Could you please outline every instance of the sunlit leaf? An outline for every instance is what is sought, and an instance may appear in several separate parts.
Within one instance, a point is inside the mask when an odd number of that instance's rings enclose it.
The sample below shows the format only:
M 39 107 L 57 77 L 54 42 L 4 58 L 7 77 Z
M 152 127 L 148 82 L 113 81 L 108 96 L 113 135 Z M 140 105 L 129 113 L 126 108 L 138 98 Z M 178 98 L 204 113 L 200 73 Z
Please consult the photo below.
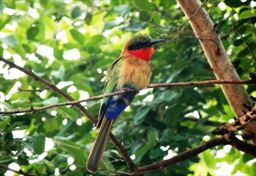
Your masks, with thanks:
M 1 37 L 1 41 L 11 47 L 15 47 L 17 45 L 17 41 L 15 37 L 16 36 L 10 35 L 9 36 L 2 38 Z
M 73 38 L 81 44 L 85 43 L 84 42 L 84 37 L 78 30 L 74 29 L 70 30 L 70 32 Z
M 150 11 L 149 12 L 154 9 L 154 4 L 150 2 L 147 0 L 138 0 L 140 1 L 136 0 L 131 1 L 133 2 L 134 6 L 140 10 L 146 11 Z
M 36 154 L 40 154 L 44 152 L 45 144 L 45 137 L 41 134 L 37 134 L 39 135 L 34 136 L 32 141 L 33 143 L 33 149 Z
M 75 6 L 72 10 L 71 12 L 71 16 L 72 18 L 76 18 L 80 16 L 83 11 L 82 10 L 79 6 Z

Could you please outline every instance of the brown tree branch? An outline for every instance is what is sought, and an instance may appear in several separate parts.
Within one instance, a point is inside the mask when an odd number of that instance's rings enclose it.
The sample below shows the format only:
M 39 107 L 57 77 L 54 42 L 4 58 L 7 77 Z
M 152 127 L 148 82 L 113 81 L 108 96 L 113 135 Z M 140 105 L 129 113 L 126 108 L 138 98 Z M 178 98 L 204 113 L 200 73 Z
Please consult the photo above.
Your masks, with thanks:
M 247 107 L 249 111 L 244 115 L 238 118 L 237 117 L 233 123 L 227 123 L 220 126 L 212 132 L 215 134 L 221 135 L 225 136 L 229 138 L 231 135 L 231 137 L 239 130 L 245 129 L 243 135 L 248 136 L 252 139 L 254 143 L 256 143 L 255 138 L 256 140 L 256 132 L 254 129 L 255 125 L 254 124 L 256 121 L 256 105 L 252 106 L 254 107 Z M 256 151 L 256 147 L 254 147 L 255 153 Z M 233 137 L 234 141 L 238 141 L 234 138 Z
M 246 114 L 238 118 L 235 118 L 235 121 L 232 123 L 226 123 L 220 126 L 212 132 L 215 134 L 223 135 L 226 134 L 230 134 L 242 129 L 249 123 L 253 121 L 256 121 L 256 105 L 253 106 L 248 109 L 249 110 Z
M 218 84 L 222 85 L 223 84 L 256 84 L 256 80 L 252 79 L 249 80 L 207 80 L 203 81 L 189 82 L 185 82 L 169 83 L 160 83 L 150 84 L 148 88 L 167 87 L 171 87 L 184 86 L 206 86 Z
M 253 156 L 256 157 L 256 147 L 254 145 L 250 144 L 238 139 L 234 134 L 231 134 L 226 136 L 228 143 L 232 146 L 237 149 Z
M 0 61 L 2 61 L 9 65 L 9 66 L 17 69 L 25 73 L 29 76 L 35 80 L 40 82 L 44 84 L 44 85 L 52 90 L 56 93 L 63 97 L 69 101 L 74 101 L 74 99 L 70 96 L 64 92 L 62 91 L 53 84 L 46 80 L 38 76 L 30 70 L 24 68 L 17 65 L 12 62 L 1 57 L 0 56 Z M 110 137 L 111 141 L 112 141 L 117 148 L 117 149 L 124 160 L 129 168 L 131 168 L 135 165 L 133 165 L 133 161 L 130 158 L 127 152 L 122 145 L 115 137 L 111 132 Z M 75 104 L 75 105 L 81 113 L 85 115 L 91 122 L 95 124 L 96 122 L 95 118 L 80 104 L 78 103 L 79 104 Z
M 23 171 L 21 170 L 15 170 L 11 168 L 10 168 L 6 165 L 0 163 L 0 168 L 7 171 L 8 170 L 20 175 L 29 176 L 35 176 L 31 174 Z
M 11 111 L 0 111 L 0 114 L 5 115 L 15 114 L 20 113 L 25 113 L 30 112 L 34 113 L 38 111 L 41 111 L 53 108 L 63 106 L 74 105 L 81 104 L 79 103 L 95 100 L 102 99 L 102 98 L 111 96 L 118 95 L 122 94 L 126 92 L 134 92 L 134 90 L 121 90 L 123 91 L 119 91 L 111 93 L 95 96 L 85 99 L 81 100 L 77 100 L 66 102 L 55 104 L 50 105 L 41 107 L 33 107 L 25 109 L 18 109 Z
M 252 155 L 252 156 L 256 157 L 256 146 L 250 144 L 238 139 L 235 135 L 235 131 L 236 133 L 237 131 L 245 128 L 245 132 L 247 132 L 248 128 L 245 127 L 252 124 L 251 123 L 256 121 L 256 105 L 252 106 L 254 107 L 247 107 L 249 111 L 244 115 L 238 118 L 237 117 L 233 123 L 228 123 L 224 124 L 213 131 L 214 134 L 218 134 L 223 136 L 229 143 L 231 145 L 239 150 Z M 254 141 L 256 134 L 256 133 L 250 132 L 247 133 L 250 135 L 255 135 L 250 137 L 253 139 Z
M 140 167 L 138 167 L 130 173 L 128 174 L 131 175 L 143 174 L 156 170 L 161 169 L 168 166 L 175 164 L 179 162 L 195 156 L 204 151 L 215 146 L 228 144 L 228 141 L 224 138 L 216 138 L 197 146 L 197 147 L 194 148 L 183 152 L 169 159 L 156 162 L 152 164 Z
M 55 104 L 50 105 L 42 107 L 33 107 L 25 109 L 18 109 L 11 111 L 0 111 L 0 114 L 4 115 L 8 115 L 20 113 L 26 113 L 31 112 L 35 113 L 36 112 L 45 110 L 57 107 L 71 105 L 76 105 L 80 103 L 95 100 L 102 99 L 102 98 L 111 96 L 118 95 L 128 92 L 133 92 L 136 90 L 130 90 L 126 89 L 126 90 L 117 91 L 112 93 L 104 94 L 96 96 L 91 97 L 86 99 L 66 102 Z M 202 86 L 220 84 L 256 84 L 256 81 L 254 80 L 204 80 L 206 81 L 188 82 L 166 83 L 157 83 L 149 85 L 148 88 L 153 88 L 170 87 L 189 86 Z

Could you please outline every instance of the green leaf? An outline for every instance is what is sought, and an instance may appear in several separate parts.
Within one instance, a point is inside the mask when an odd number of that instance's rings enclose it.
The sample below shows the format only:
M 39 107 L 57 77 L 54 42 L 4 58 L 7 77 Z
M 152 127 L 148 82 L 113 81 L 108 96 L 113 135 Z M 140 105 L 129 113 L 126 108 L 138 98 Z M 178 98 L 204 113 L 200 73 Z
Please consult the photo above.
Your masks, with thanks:
M 0 47 L 0 55 L 2 58 L 3 54 L 3 49 L 4 48 Z
M 56 97 L 52 97 L 44 101 L 43 102 L 44 105 L 50 105 L 55 104 L 60 100 Z
M 40 154 L 44 152 L 45 142 L 45 136 L 42 134 L 37 134 L 39 135 L 35 135 L 32 140 L 33 148 L 33 149 L 36 154 Z
M 62 65 L 61 65 L 58 70 L 54 71 L 52 71 L 52 75 L 57 78 L 61 80 L 63 80 L 65 75 L 65 67 Z
M 72 10 L 71 13 L 71 17 L 74 18 L 80 17 L 83 11 L 82 10 L 79 6 L 75 6 Z
M 241 38 L 236 39 L 238 38 L 236 38 L 233 43 L 233 44 L 237 46 L 242 44 L 243 43 L 243 39 Z
M 248 53 L 248 48 L 246 48 L 242 49 L 238 54 L 237 57 L 241 58 L 245 57 Z
M 112 28 L 117 26 L 121 24 L 122 22 L 123 21 L 114 20 L 112 21 L 106 22 L 104 26 L 103 31 L 105 31 Z
M 61 148 L 72 155 L 75 159 L 75 162 L 78 167 L 83 167 L 85 166 L 85 162 L 87 158 L 85 154 L 86 154 L 85 149 L 82 145 L 77 144 L 72 141 L 68 140 L 64 138 L 58 137 L 56 137 L 55 140 L 58 145 L 60 145 Z
M 129 25 L 124 27 L 121 27 L 121 29 L 124 29 L 126 31 L 133 32 L 137 32 L 141 30 L 146 27 L 147 24 L 143 22 L 132 22 L 134 23 L 129 23 Z
M 10 35 L 8 36 L 7 36 L 3 38 L 1 38 L 1 41 L 9 46 L 14 48 L 15 47 L 17 46 L 17 41 L 14 35 Z
M 103 59 L 101 60 L 94 65 L 93 68 L 97 69 L 98 68 L 105 68 L 113 62 L 113 60 L 111 59 Z
M 84 35 L 80 33 L 77 29 L 71 29 L 70 32 L 72 36 L 75 40 L 81 44 L 85 43 L 84 42 Z
M 215 162 L 214 157 L 210 152 L 209 150 L 206 151 L 200 154 L 200 156 L 204 162 L 207 166 L 208 167 L 212 169 L 216 168 L 215 167 Z
M 39 32 L 39 29 L 37 25 L 33 26 L 33 24 L 27 31 L 26 35 L 28 40 L 35 40 L 36 37 Z
M 155 9 L 153 8 L 155 8 L 153 3 L 152 3 L 147 0 L 132 0 L 133 5 L 140 10 L 144 11 L 148 11 L 149 12 L 153 10 Z
M 226 4 L 231 7 L 239 7 L 243 5 L 245 4 L 239 0 L 234 0 L 236 1 L 232 0 L 224 0 L 225 4 Z
M 246 153 L 242 156 L 242 159 L 245 164 L 246 163 L 251 160 L 255 158 L 253 156 Z
M 39 1 L 40 3 L 43 7 L 47 7 L 48 3 L 49 5 L 49 0 L 41 0 Z
M 123 4 L 125 5 L 114 6 L 114 11 L 121 15 L 122 16 L 123 16 L 128 13 L 129 13 L 129 6 L 127 4 Z
M 44 128 L 47 134 L 51 136 L 51 135 L 57 131 L 60 125 L 56 119 L 52 118 L 48 119 L 47 119 L 44 124 Z
M 161 18 L 159 14 L 160 13 L 154 12 L 153 12 L 151 16 L 153 20 L 156 24 L 160 24 Z
M 135 160 L 136 163 L 139 163 L 143 156 L 157 144 L 157 140 L 158 134 L 156 130 L 154 129 L 150 129 L 147 134 L 147 139 L 148 139 L 147 143 L 140 148 L 140 149 L 135 152 L 136 159 Z
M 147 140 L 148 138 L 149 142 L 154 143 L 156 143 L 158 138 L 158 131 L 156 129 L 152 128 L 148 131 L 147 136 Z
M 3 10 L 5 6 L 4 5 L 3 0 L 0 0 L 0 12 L 2 12 L 2 10 Z
M 143 10 L 140 14 L 140 19 L 143 21 L 149 21 L 151 18 L 151 13 L 144 11 Z
M 158 96 L 154 99 L 153 103 L 159 103 L 164 101 L 169 102 L 174 101 L 172 100 L 178 96 L 178 93 L 174 91 L 168 90 L 167 90 L 163 92 Z
M 33 71 L 35 71 L 37 73 L 45 73 L 46 72 L 45 65 L 44 65 L 40 63 L 41 64 L 33 63 Z
M 149 106 L 145 107 L 141 107 L 141 108 L 137 110 L 136 114 L 134 116 L 133 120 L 134 124 L 138 124 L 141 120 L 144 116 L 145 117 L 150 110 L 152 108 Z
M 78 118 L 77 116 L 77 112 L 74 110 L 70 108 L 64 107 L 60 107 L 59 109 L 58 107 L 58 111 L 62 116 L 64 118 L 68 118 L 74 121 Z
M 254 9 L 251 9 L 243 11 L 239 14 L 239 18 L 240 20 L 245 19 L 252 18 L 256 17 L 256 10 Z
M 77 171 L 71 171 L 67 173 L 66 176 L 82 176 L 83 174 L 81 172 Z

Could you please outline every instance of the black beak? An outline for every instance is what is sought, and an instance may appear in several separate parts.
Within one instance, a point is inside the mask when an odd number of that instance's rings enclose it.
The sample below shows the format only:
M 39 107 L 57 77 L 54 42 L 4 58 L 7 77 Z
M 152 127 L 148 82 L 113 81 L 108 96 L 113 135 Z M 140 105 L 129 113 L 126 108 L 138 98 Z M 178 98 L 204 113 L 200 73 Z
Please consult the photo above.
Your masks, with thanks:
M 151 39 L 150 43 L 148 44 L 151 46 L 156 45 L 154 44 L 160 43 L 166 41 L 165 39 Z

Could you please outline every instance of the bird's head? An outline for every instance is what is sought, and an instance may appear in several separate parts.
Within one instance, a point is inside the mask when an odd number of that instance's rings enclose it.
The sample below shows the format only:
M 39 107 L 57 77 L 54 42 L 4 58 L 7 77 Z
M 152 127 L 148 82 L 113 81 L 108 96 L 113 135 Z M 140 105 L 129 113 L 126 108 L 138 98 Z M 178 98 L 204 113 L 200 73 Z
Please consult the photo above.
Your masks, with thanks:
M 133 56 L 139 59 L 146 60 L 144 61 L 149 61 L 154 52 L 154 50 L 153 46 L 158 43 L 165 41 L 164 39 L 151 39 L 151 37 L 147 35 L 143 34 L 138 34 L 140 35 L 136 35 L 129 40 L 127 42 L 122 53 L 124 56 L 124 54 L 128 54 Z

